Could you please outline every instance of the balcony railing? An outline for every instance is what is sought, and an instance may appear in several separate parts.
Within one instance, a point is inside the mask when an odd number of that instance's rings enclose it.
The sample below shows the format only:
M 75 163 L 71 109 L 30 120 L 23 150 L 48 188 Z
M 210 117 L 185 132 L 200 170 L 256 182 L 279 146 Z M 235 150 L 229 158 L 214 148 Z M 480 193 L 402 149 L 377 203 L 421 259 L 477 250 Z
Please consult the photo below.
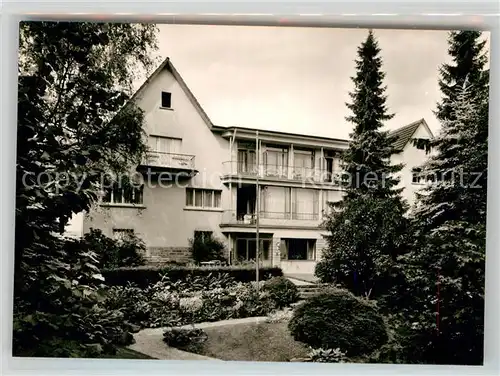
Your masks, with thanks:
M 340 184 L 342 176 L 342 172 L 340 171 L 330 172 L 325 169 L 321 169 L 318 167 L 294 167 L 279 165 L 265 164 L 261 164 L 258 166 L 254 163 L 247 163 L 239 161 L 227 161 L 223 163 L 225 177 L 226 176 L 249 177 L 256 177 L 257 175 L 261 178 L 276 178 L 297 181 L 305 181 L 319 183 L 325 183 Z
M 262 223 L 263 219 L 266 223 L 266 220 L 289 220 L 316 221 L 320 219 L 319 213 L 312 213 L 280 212 L 261 211 L 259 219 Z M 239 212 L 232 210 L 234 211 L 224 211 L 222 221 L 223 224 L 235 224 L 256 225 L 256 213 L 249 213 Z
M 174 169 L 185 170 L 195 170 L 195 156 L 193 155 L 172 153 L 168 153 L 156 151 L 151 151 L 147 153 L 147 154 L 142 163 L 142 165 L 152 167 L 170 168 Z

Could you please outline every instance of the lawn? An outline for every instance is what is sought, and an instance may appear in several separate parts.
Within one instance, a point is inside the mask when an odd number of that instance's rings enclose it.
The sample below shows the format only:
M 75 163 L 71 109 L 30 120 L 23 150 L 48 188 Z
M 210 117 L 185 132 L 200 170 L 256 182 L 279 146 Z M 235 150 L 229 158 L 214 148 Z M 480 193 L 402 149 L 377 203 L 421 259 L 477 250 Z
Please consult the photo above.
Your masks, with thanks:
M 280 323 L 257 323 L 230 325 L 208 328 L 204 329 L 208 336 L 199 354 L 228 361 L 252 361 L 285 362 L 295 358 L 301 358 L 306 357 L 308 352 L 305 346 L 293 340 L 288 330 L 288 322 Z

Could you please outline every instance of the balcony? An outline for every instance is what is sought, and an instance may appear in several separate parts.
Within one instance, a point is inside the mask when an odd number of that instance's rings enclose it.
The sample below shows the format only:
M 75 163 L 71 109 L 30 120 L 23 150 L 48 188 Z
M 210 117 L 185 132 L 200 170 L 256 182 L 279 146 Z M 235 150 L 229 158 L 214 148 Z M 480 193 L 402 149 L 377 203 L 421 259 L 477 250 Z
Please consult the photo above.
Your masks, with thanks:
M 320 216 L 319 213 L 293 213 L 260 211 L 259 225 L 267 226 L 280 225 L 301 226 L 316 226 L 320 220 Z M 255 227 L 256 223 L 256 214 L 254 213 L 249 214 L 239 213 L 233 210 L 234 211 L 224 211 L 222 219 L 221 226 L 229 226 L 233 225 L 242 226 Z
M 138 167 L 138 170 L 143 172 L 147 171 L 155 173 L 165 173 L 173 175 L 175 177 L 184 177 L 189 178 L 195 176 L 198 172 L 195 168 L 195 156 L 186 154 L 168 153 L 156 151 L 151 151 L 146 154 L 146 156 Z
M 254 163 L 247 163 L 236 161 L 227 161 L 223 163 L 223 168 L 222 181 L 228 181 L 234 178 L 239 179 L 243 178 L 252 179 L 258 176 L 262 179 L 277 180 L 284 180 L 297 182 L 329 184 L 337 185 L 341 185 L 341 172 L 330 172 L 325 169 L 321 169 L 318 167 L 309 168 L 303 167 L 279 166 L 267 164 L 261 164 L 258 166 Z

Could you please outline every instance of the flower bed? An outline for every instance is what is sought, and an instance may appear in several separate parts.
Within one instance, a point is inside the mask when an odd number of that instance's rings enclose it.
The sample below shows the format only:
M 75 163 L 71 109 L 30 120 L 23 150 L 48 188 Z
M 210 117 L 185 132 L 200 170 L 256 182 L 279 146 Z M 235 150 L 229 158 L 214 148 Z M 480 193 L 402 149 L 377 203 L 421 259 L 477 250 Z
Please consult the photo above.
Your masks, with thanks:
M 167 327 L 179 326 L 188 324 L 267 315 L 275 310 L 280 305 L 269 292 L 262 288 L 258 293 L 254 283 L 246 283 L 236 282 L 227 275 L 205 277 L 189 277 L 182 281 L 173 281 L 166 279 L 144 288 L 132 285 L 110 287 L 107 292 L 107 304 L 110 309 L 118 309 L 123 313 L 125 320 L 137 327 L 137 329 L 144 328 Z

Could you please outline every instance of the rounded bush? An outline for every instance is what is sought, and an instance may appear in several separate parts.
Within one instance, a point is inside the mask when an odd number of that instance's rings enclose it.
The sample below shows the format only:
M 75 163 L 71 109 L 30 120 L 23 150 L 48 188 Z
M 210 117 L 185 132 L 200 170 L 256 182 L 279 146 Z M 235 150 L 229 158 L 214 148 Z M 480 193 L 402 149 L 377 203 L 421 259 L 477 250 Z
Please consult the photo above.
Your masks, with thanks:
M 346 352 L 348 357 L 367 355 L 379 348 L 387 342 L 388 336 L 384 321 L 377 309 L 371 302 L 356 297 L 346 290 L 333 289 L 309 299 L 297 308 L 289 323 L 289 329 L 294 339 L 315 348 L 336 349 Z
M 268 293 L 270 298 L 275 302 L 277 308 L 282 308 L 287 307 L 299 300 L 299 292 L 297 286 L 292 282 L 284 277 L 275 277 L 266 281 L 263 286 L 262 290 Z

